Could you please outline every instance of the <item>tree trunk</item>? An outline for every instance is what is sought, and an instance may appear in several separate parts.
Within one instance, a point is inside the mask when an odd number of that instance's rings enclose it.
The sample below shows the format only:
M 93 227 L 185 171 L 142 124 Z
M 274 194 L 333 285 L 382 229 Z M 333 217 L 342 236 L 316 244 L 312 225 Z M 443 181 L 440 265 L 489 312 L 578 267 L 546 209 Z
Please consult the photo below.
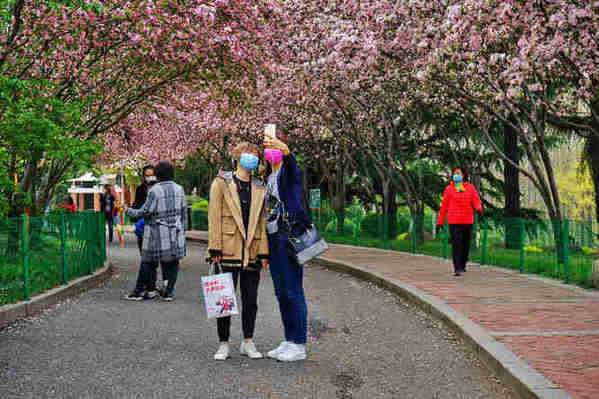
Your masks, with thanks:
M 337 234 L 342 235 L 345 233 L 344 223 L 345 217 L 345 211 L 346 210 L 337 208 L 336 210 L 335 208 L 335 212 L 337 223 L 337 225 L 336 230 Z
M 389 239 L 390 235 L 390 221 L 391 217 L 390 213 L 391 207 L 391 181 L 389 178 L 385 178 L 382 180 L 383 202 L 382 237 L 385 242 Z
M 335 181 L 330 185 L 334 186 L 335 190 L 331 192 L 332 207 L 335 212 L 336 217 L 337 221 L 337 226 L 336 230 L 337 234 L 342 235 L 345 231 L 344 227 L 345 213 L 345 179 L 343 166 L 339 164 L 337 172 L 330 177 L 335 177 Z
M 332 204 L 336 215 L 337 221 L 337 233 L 341 235 L 345 232 L 344 226 L 345 216 L 345 198 L 346 194 L 345 173 L 345 168 L 342 161 L 338 166 L 335 182 L 332 183 L 335 185 L 335 190 L 333 199 Z
M 324 173 L 327 177 L 327 181 L 328 191 L 331 202 L 331 207 L 335 213 L 337 221 L 336 233 L 342 235 L 344 232 L 345 208 L 346 186 L 346 175 L 348 162 L 347 159 L 347 148 L 343 147 L 338 154 L 339 155 L 336 159 L 332 160 L 333 165 L 329 165 L 325 159 L 321 159 L 320 165 Z
M 414 234 L 417 244 L 424 244 L 424 215 L 425 217 L 424 210 L 424 204 L 419 200 L 415 207 L 410 207 L 410 212 L 412 219 L 413 226 L 412 231 L 410 234 Z
M 391 188 L 390 191 L 388 201 L 389 201 L 389 205 L 387 213 L 388 215 L 388 229 L 390 237 L 394 237 L 399 233 L 397 217 L 397 211 L 398 209 L 396 197 L 398 196 L 395 190 Z
M 504 162 L 504 194 L 505 198 L 504 215 L 506 222 L 505 230 L 506 234 L 505 241 L 506 248 L 511 249 L 520 249 L 522 242 L 522 235 L 521 224 L 513 219 L 521 217 L 521 200 L 519 181 L 519 173 L 518 168 L 508 162 Z M 513 127 L 508 124 L 504 124 L 504 147 L 505 155 L 518 166 L 520 162 L 520 153 L 518 147 L 518 133 Z
M 588 164 L 590 171 L 593 183 L 594 189 L 595 211 L 595 217 L 597 222 L 599 223 L 599 133 L 597 133 L 586 139 L 585 146 L 585 159 Z

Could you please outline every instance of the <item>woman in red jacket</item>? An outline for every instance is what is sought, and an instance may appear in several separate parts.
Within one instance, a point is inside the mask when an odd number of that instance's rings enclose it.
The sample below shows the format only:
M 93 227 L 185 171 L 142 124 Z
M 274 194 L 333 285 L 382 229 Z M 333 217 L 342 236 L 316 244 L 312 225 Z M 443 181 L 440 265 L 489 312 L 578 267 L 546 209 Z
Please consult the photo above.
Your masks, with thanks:
M 457 168 L 452 171 L 452 181 L 445 189 L 437 223 L 438 230 L 443 226 L 446 215 L 450 231 L 451 237 L 454 272 L 454 276 L 459 276 L 466 271 L 466 265 L 468 260 L 472 230 L 474 220 L 473 209 L 482 215 L 482 206 L 480 198 L 474 186 L 465 181 L 466 174 L 463 168 Z

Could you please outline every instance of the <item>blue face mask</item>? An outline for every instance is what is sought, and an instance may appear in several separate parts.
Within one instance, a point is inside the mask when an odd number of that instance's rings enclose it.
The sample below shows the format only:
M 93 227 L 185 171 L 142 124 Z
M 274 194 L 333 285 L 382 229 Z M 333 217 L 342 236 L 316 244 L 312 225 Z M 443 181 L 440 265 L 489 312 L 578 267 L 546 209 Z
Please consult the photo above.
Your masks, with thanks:
M 257 169 L 259 162 L 259 158 L 256 156 L 252 154 L 247 153 L 243 153 L 240 159 L 240 163 L 241 167 L 248 171 L 253 171 Z
M 453 177 L 453 181 L 457 183 L 462 182 L 463 178 L 462 176 L 458 174 L 454 174 Z

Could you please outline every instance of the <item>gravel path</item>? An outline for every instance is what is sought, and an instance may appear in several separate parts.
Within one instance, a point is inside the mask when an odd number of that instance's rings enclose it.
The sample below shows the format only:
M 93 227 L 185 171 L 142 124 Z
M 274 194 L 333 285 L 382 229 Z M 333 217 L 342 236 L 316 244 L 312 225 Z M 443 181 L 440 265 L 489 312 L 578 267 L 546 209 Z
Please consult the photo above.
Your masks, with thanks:
M 239 356 L 240 328 L 239 318 L 234 320 L 232 331 L 233 357 L 225 362 L 213 362 L 212 357 L 217 345 L 215 321 L 206 320 L 200 292 L 200 278 L 208 269 L 203 261 L 205 248 L 191 243 L 188 257 L 183 262 L 173 303 L 157 301 L 129 302 L 122 299 L 133 287 L 138 265 L 138 255 L 133 236 L 127 236 L 126 248 L 110 247 L 110 256 L 118 272 L 103 286 L 71 299 L 47 311 L 38 317 L 16 323 L 0 332 L 0 399 L 23 398 L 285 398 L 394 398 L 469 399 L 517 398 L 476 360 L 474 353 L 439 322 L 395 296 L 371 284 L 315 266 L 307 266 L 305 283 L 309 310 L 309 357 L 308 361 L 285 364 L 270 360 L 251 360 Z M 259 349 L 266 352 L 282 340 L 280 320 L 269 273 L 263 273 L 259 297 L 259 309 L 255 340 Z

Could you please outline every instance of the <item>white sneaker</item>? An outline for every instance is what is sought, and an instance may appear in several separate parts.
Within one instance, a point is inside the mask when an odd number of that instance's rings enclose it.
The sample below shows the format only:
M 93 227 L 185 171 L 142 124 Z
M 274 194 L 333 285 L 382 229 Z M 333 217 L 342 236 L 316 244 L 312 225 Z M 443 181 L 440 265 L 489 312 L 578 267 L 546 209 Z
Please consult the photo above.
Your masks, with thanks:
M 248 341 L 250 342 L 242 342 L 240 348 L 240 353 L 247 356 L 252 359 L 259 359 L 263 357 L 263 355 L 259 352 L 257 350 L 253 341 Z
M 226 360 L 229 356 L 230 351 L 229 350 L 229 345 L 226 343 L 222 343 L 214 356 L 214 360 Z
M 302 360 L 306 359 L 307 355 L 306 354 L 306 350 L 305 345 L 296 344 L 291 342 L 284 351 L 277 356 L 277 360 L 284 362 L 290 362 Z
M 151 291 L 149 291 L 146 293 L 146 297 L 149 299 L 153 299 L 157 297 L 159 294 L 159 292 L 155 290 Z
M 292 343 L 288 341 L 283 341 L 278 347 L 268 352 L 267 355 L 270 358 L 276 359 L 280 353 L 287 349 L 287 346 Z

